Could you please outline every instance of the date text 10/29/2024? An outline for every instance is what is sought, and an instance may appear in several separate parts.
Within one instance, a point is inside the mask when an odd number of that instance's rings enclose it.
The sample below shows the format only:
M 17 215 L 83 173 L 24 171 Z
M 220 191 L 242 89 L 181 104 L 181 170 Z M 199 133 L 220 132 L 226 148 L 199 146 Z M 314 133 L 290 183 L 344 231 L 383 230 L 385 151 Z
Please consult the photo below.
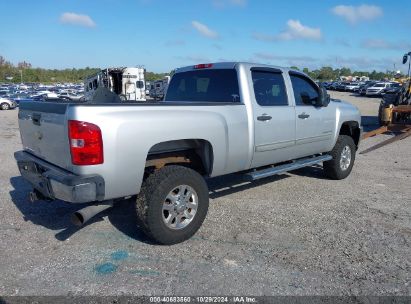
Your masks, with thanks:
M 153 303 L 256 303 L 257 301 L 255 297 L 232 296 L 228 297 L 222 296 L 194 296 L 196 297 L 188 296 L 156 296 L 151 298 L 150 296 L 149 301 Z

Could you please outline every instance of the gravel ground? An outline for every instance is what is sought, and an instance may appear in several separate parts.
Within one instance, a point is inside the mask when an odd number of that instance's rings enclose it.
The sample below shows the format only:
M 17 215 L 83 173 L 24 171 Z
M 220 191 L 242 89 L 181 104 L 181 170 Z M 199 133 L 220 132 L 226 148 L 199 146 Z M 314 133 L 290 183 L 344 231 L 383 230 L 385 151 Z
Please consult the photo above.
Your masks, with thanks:
M 0 295 L 244 295 L 411 295 L 410 279 L 411 267 L 411 223 L 410 219 L 411 201 L 411 137 L 357 157 L 353 172 L 346 180 L 334 181 L 323 178 L 321 168 L 310 167 L 250 184 L 240 184 L 239 177 L 231 176 L 209 181 L 211 196 L 209 214 L 199 232 L 190 241 L 169 247 L 150 245 L 134 225 L 134 214 L 131 202 L 123 202 L 81 229 L 73 228 L 69 222 L 69 214 L 80 208 L 60 201 L 29 204 L 27 197 L 30 187 L 20 177 L 13 158 L 13 152 L 21 148 L 17 122 L 17 111 L 0 111 L 0 155 L 1 169 L 0 213 L 2 219 L 0 225 Z M 346 99 L 360 107 L 367 128 L 372 128 L 378 108 L 378 99 L 353 97 L 346 93 L 331 92 L 333 97 Z M 384 135 L 364 141 L 361 145 L 362 150 L 388 137 Z

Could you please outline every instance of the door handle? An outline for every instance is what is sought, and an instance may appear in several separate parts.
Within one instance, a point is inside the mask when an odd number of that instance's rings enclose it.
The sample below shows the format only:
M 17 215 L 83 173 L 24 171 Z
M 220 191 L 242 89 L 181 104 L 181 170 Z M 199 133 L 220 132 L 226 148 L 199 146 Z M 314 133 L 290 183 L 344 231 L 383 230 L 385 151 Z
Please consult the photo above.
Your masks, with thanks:
M 272 119 L 272 117 L 266 114 L 264 114 L 262 115 L 257 117 L 257 120 L 262 121 L 267 121 Z
M 310 115 L 305 113 L 306 112 L 304 112 L 300 114 L 299 113 L 298 118 L 302 119 L 306 119 L 310 117 Z
M 41 114 L 35 113 L 33 113 L 32 116 L 32 123 L 36 125 L 40 126 L 41 122 L 40 124 L 41 118 Z

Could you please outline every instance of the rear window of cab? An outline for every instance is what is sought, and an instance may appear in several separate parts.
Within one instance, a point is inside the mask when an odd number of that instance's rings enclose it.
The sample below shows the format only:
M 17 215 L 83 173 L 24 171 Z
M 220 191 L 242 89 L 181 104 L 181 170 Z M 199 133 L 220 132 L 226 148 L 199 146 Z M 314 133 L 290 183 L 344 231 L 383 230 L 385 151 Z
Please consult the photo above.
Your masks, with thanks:
M 195 102 L 240 103 L 239 85 L 238 82 L 237 73 L 235 69 L 207 69 L 205 70 L 198 70 L 176 73 L 172 78 L 167 91 L 165 101 Z

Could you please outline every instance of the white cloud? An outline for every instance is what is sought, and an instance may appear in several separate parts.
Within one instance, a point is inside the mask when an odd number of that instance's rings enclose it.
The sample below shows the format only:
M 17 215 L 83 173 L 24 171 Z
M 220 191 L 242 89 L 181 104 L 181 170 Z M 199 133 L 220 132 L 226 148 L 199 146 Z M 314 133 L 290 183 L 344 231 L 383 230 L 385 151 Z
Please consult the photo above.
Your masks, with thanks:
M 322 37 L 321 30 L 318 28 L 311 28 L 307 26 L 302 25 L 300 21 L 298 20 L 291 20 L 293 19 L 287 21 L 287 30 L 279 34 L 278 37 L 281 40 L 307 39 L 310 40 L 320 40 Z
M 192 26 L 202 35 L 208 38 L 213 39 L 214 39 L 218 38 L 218 33 L 214 31 L 213 31 L 205 25 L 197 21 L 192 21 Z
M 96 25 L 94 21 L 92 20 L 90 16 L 86 15 L 79 14 L 68 12 L 64 12 L 60 17 L 60 22 L 66 24 L 77 25 L 87 27 L 95 27 Z
M 302 39 L 307 40 L 321 40 L 322 36 L 321 29 L 319 28 L 312 28 L 304 25 L 298 20 L 293 20 L 291 19 L 287 21 L 287 29 L 277 35 L 270 35 L 259 33 L 253 33 L 252 37 L 257 40 L 266 41 L 292 40 Z
M 369 21 L 377 18 L 383 15 L 383 11 L 380 7 L 373 5 L 368 5 L 362 4 L 364 5 L 355 6 L 339 5 L 333 8 L 332 11 L 334 14 L 343 18 L 351 24 L 355 24 L 362 21 Z

